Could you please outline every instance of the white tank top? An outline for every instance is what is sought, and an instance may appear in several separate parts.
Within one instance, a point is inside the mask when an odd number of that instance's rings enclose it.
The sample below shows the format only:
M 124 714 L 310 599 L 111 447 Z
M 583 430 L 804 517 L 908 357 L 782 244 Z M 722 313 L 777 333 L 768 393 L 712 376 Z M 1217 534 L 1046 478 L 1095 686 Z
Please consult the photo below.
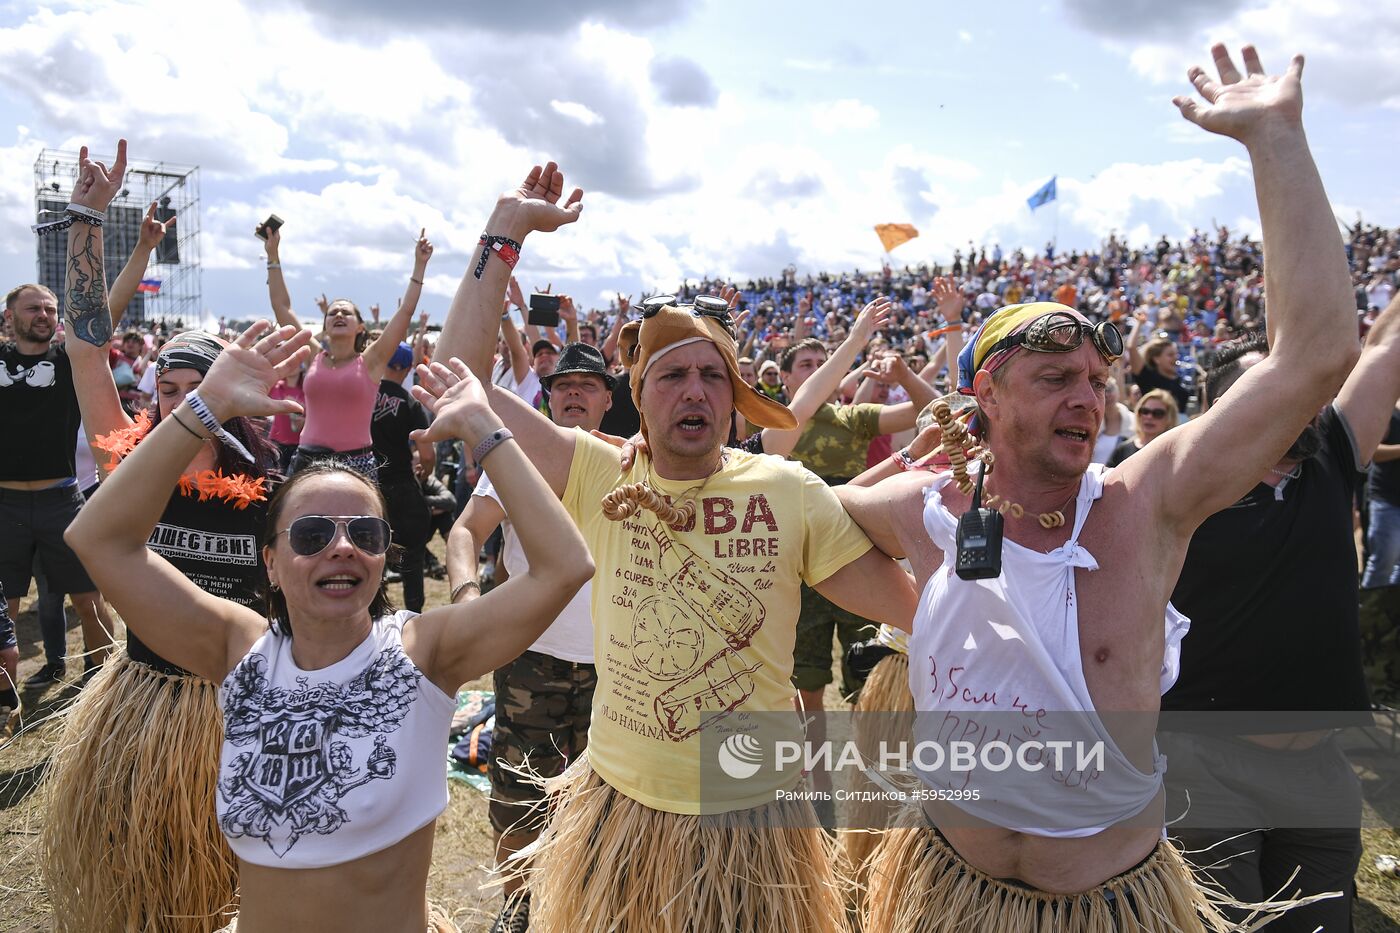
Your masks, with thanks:
M 250 863 L 277 868 L 316 868 L 345 863 L 394 845 L 435 819 L 447 807 L 446 744 L 455 702 L 420 672 L 403 650 L 402 628 L 415 613 L 404 611 L 374 621 L 370 635 L 343 660 L 317 671 L 301 671 L 292 658 L 292 638 L 269 631 L 258 640 L 220 686 L 219 699 L 225 726 L 216 805 L 220 826 L 236 856 Z
M 1087 837 L 1140 812 L 1154 799 L 1161 785 L 1166 762 L 1153 748 L 1153 772 L 1142 773 L 1122 752 L 1095 711 L 1083 671 L 1080 652 L 1075 570 L 1097 571 L 1097 560 L 1077 542 L 1092 504 L 1101 496 L 1104 468 L 1094 464 L 1084 476 L 1076 502 L 1075 519 L 1069 541 L 1047 554 L 1004 540 L 1002 575 L 995 579 L 966 581 L 955 574 L 957 518 L 942 505 L 941 490 L 952 474 L 942 474 L 925 491 L 924 526 L 932 541 L 944 551 L 945 561 L 924 586 L 909 646 L 911 687 L 917 711 L 915 737 L 918 743 L 936 743 L 949 752 L 953 741 L 973 743 L 976 770 L 956 769 L 952 754 L 911 756 L 920 778 L 932 788 L 964 791 L 954 804 L 978 819 L 1021 832 L 1048 837 Z M 1160 677 L 1161 693 L 1170 688 L 1179 673 L 1180 644 L 1190 622 L 1168 603 L 1165 615 L 1166 646 Z M 1005 753 L 994 743 L 1015 753 L 1010 765 L 997 772 Z M 1072 746 L 1047 746 L 1051 741 L 1070 741 Z M 978 800 L 966 795 L 975 787 Z

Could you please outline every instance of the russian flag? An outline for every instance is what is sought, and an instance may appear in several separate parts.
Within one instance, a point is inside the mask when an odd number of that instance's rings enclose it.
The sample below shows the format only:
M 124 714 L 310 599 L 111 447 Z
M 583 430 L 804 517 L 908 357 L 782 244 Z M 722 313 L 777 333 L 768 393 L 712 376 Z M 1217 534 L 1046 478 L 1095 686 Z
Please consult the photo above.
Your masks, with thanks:
M 158 294 L 163 280 L 156 278 L 147 278 L 140 281 L 137 287 L 138 292 L 150 294 Z

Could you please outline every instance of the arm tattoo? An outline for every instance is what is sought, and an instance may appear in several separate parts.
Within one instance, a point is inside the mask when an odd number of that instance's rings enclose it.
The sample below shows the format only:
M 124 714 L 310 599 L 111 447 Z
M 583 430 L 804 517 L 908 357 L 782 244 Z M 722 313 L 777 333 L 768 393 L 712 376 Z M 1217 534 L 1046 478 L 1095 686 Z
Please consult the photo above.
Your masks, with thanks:
M 101 248 L 94 230 L 90 228 L 74 234 L 68 262 L 66 319 L 73 335 L 86 342 L 101 347 L 106 346 L 112 338 L 113 326 L 107 298 Z

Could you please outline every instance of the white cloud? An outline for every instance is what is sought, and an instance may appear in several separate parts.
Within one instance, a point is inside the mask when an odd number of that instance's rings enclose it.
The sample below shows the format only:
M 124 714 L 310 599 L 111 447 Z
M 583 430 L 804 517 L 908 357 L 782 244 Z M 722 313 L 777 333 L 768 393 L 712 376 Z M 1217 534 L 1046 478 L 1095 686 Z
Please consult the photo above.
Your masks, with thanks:
M 973 41 L 973 36 L 968 30 L 959 30 L 957 34 L 959 40 L 965 44 L 971 44 Z
M 1050 76 L 1051 81 L 1065 85 L 1077 92 L 1080 88 L 1079 83 L 1073 79 L 1070 75 L 1064 72 L 1058 72 Z
M 576 121 L 586 126 L 593 126 L 604 122 L 603 118 L 583 104 L 572 101 L 550 100 L 551 109 L 562 116 Z
M 1208 50 L 1211 42 L 1224 42 L 1238 58 L 1238 48 L 1249 41 L 1259 49 L 1266 71 L 1280 72 L 1294 53 L 1303 52 L 1308 61 L 1304 79 L 1305 90 L 1354 106 L 1372 102 L 1400 109 L 1400 5 L 1389 2 L 1359 6 L 1335 0 L 1311 0 L 1307 4 L 1286 0 L 1236 0 L 1222 8 L 1217 3 L 1193 4 L 1202 15 L 1177 16 L 1177 6 L 1156 4 L 1120 20 L 1102 4 L 1088 0 L 1070 0 L 1070 8 L 1089 7 L 1080 21 L 1086 28 L 1112 35 L 1117 40 L 1130 42 L 1126 50 L 1133 69 L 1151 82 L 1178 86 L 1184 94 L 1192 90 L 1185 78 L 1186 68 L 1196 63 L 1213 71 Z
M 850 130 L 870 129 L 879 123 L 879 112 L 875 108 L 856 99 L 847 98 L 813 105 L 810 109 L 812 120 L 817 129 L 827 134 Z

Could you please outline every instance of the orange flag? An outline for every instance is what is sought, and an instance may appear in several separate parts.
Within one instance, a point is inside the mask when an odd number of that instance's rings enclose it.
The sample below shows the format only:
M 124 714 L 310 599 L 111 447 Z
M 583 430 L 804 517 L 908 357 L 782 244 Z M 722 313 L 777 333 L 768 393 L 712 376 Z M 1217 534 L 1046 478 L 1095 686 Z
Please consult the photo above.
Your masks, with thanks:
M 883 245 L 886 252 L 890 252 L 895 248 L 919 235 L 917 230 L 912 224 L 877 224 L 874 228 Z

